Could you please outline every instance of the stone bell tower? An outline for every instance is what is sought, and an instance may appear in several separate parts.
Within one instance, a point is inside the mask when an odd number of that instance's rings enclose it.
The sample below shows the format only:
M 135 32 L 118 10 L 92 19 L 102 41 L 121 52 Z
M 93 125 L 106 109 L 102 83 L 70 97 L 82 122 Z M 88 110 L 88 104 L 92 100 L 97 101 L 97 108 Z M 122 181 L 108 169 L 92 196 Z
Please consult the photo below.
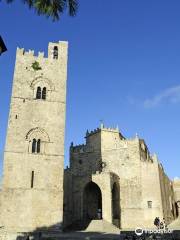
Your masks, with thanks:
M 13 86 L 10 110 L 7 134 L 4 157 L 4 168 L 3 175 L 1 221 L 4 226 L 9 230 L 25 232 L 43 228 L 52 228 L 61 226 L 63 217 L 63 182 L 64 160 L 64 139 L 65 121 L 66 99 L 67 61 L 68 42 L 59 42 L 57 43 L 49 43 L 48 52 L 48 58 L 44 57 L 44 53 L 39 52 L 38 56 L 34 56 L 34 51 L 25 52 L 24 49 L 17 49 Z

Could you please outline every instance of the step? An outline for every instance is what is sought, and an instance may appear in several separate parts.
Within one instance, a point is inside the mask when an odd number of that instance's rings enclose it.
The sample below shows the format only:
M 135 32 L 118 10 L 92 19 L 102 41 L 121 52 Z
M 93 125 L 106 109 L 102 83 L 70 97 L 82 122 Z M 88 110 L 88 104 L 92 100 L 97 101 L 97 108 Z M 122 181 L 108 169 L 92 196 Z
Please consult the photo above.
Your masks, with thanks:
M 120 234 L 120 229 L 118 228 L 114 225 L 104 220 L 92 220 L 86 229 L 85 232 L 98 232 L 103 233 L 101 232 L 107 233 L 111 233 Z
M 180 230 L 180 216 L 179 218 L 175 220 L 170 224 L 168 226 L 169 229 L 178 230 Z

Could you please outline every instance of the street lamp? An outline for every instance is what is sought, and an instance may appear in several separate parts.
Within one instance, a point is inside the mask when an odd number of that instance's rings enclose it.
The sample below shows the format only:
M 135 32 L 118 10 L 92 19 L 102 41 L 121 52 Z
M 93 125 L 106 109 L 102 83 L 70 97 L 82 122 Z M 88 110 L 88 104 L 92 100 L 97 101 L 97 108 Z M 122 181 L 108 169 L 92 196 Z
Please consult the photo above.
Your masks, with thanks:
M 3 40 L 1 36 L 0 37 L 0 56 L 3 52 L 7 51 L 7 49 Z

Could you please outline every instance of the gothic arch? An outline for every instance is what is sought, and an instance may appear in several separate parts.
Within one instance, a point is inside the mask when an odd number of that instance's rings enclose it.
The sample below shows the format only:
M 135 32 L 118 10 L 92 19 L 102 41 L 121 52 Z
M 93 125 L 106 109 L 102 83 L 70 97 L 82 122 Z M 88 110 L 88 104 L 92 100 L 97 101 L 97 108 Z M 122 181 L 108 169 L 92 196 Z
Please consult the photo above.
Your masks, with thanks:
M 30 86 L 32 89 L 36 89 L 35 88 L 37 85 L 41 85 L 42 87 L 46 85 L 47 87 L 48 85 L 48 87 L 51 91 L 55 90 L 55 88 L 52 82 L 52 81 L 47 78 L 46 78 L 39 76 L 40 77 L 36 77 L 31 83 Z
M 39 138 L 37 139 L 41 138 L 42 141 L 46 142 L 50 142 L 50 138 L 49 136 L 44 129 L 37 127 L 32 129 L 26 134 L 26 140 L 30 140 L 29 141 L 35 138 Z
M 27 151 L 31 154 L 46 154 L 47 145 L 49 144 L 50 140 L 49 136 L 45 131 L 44 129 L 36 127 L 36 128 L 31 129 L 26 135 L 27 147 Z
M 85 220 L 89 220 L 98 219 L 102 218 L 102 193 L 100 188 L 96 183 L 91 181 L 92 182 L 87 183 L 84 188 L 83 195 L 83 219 Z
M 115 181 L 113 182 L 115 183 L 113 183 L 111 192 L 112 196 L 112 220 L 113 224 L 117 226 L 118 227 L 120 227 L 120 189 L 119 182 Z

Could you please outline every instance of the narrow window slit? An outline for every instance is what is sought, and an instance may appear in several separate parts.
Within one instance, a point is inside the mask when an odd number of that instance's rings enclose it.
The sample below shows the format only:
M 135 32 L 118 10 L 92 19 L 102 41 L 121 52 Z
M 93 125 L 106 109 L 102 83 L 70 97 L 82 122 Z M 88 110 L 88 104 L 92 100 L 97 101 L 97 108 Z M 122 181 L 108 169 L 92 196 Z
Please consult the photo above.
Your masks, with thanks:
M 35 187 L 34 186 L 34 171 L 32 171 L 31 176 L 31 188 Z
M 54 59 L 58 59 L 58 47 L 56 46 L 54 46 L 53 53 L 53 57 Z

